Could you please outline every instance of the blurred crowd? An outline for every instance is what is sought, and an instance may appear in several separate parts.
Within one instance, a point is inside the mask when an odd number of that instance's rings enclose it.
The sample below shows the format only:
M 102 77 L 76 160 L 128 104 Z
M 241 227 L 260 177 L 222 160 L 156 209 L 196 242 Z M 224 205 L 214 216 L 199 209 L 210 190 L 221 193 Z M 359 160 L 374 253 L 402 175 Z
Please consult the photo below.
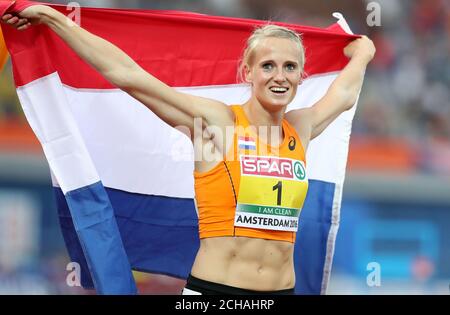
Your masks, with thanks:
M 424 169 L 438 169 L 447 168 L 450 174 L 450 167 L 446 161 L 443 166 L 440 160 L 450 161 L 450 0 L 379 0 L 375 1 L 363 0 L 348 1 L 336 0 L 319 1 L 301 0 L 270 1 L 248 0 L 150 0 L 79 0 L 81 6 L 185 10 L 208 14 L 263 19 L 268 19 L 321 27 L 327 26 L 336 21 L 331 17 L 332 12 L 339 11 L 346 17 L 349 24 L 355 33 L 368 34 L 374 41 L 377 48 L 377 54 L 368 71 L 358 112 L 354 124 L 354 135 L 387 138 L 394 138 L 411 143 L 421 151 L 423 146 L 432 147 L 423 159 L 435 163 L 421 162 Z M 0 79 L 0 116 L 11 118 L 23 116 L 14 91 L 8 67 Z M 373 11 L 374 3 L 380 8 L 380 26 L 367 26 L 367 16 Z M 57 0 L 48 2 L 61 3 L 68 2 Z

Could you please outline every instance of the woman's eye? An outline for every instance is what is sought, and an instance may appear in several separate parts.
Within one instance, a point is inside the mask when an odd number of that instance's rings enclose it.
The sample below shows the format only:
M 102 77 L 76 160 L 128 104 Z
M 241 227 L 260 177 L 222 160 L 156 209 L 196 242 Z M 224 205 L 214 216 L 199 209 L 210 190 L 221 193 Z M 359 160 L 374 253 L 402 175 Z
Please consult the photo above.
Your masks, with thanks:
M 287 66 L 286 64 L 286 69 L 289 71 L 294 71 L 296 69 L 296 65 L 292 64 L 288 64 Z
M 265 70 L 272 70 L 273 66 L 271 63 L 265 63 L 267 64 L 263 64 L 262 68 Z

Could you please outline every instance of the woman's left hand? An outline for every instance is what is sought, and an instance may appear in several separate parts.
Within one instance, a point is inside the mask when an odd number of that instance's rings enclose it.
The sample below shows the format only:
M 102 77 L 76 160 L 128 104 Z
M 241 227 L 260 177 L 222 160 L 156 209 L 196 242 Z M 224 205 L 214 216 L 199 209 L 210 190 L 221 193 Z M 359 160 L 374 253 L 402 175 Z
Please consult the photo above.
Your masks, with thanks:
M 374 57 L 376 50 L 376 49 L 372 41 L 367 36 L 363 36 L 354 40 L 344 48 L 344 53 L 348 58 L 352 58 L 358 55 L 367 58 L 367 62 L 370 62 Z

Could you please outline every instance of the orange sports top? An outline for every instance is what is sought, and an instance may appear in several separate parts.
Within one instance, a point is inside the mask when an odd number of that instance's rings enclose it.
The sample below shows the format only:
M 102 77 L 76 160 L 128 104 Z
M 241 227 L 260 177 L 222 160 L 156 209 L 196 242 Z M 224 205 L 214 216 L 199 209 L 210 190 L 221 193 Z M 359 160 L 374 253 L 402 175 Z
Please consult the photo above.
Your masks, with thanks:
M 249 127 L 249 122 L 241 105 L 235 105 L 231 107 L 235 115 L 235 127 L 232 144 L 223 161 L 207 172 L 200 172 L 194 171 L 195 187 L 195 199 L 199 221 L 199 230 L 200 238 L 231 236 L 240 236 L 295 242 L 298 225 L 298 218 L 308 191 L 308 180 L 306 174 L 305 152 L 300 140 L 294 128 L 284 118 L 282 125 L 284 136 L 284 140 L 278 148 L 270 146 L 258 138 L 254 130 Z

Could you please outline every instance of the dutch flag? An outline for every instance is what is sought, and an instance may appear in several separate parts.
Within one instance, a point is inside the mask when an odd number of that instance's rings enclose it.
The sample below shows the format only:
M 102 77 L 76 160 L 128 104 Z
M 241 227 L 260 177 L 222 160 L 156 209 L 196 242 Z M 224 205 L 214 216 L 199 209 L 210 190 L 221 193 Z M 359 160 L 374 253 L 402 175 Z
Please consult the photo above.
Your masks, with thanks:
M 71 260 L 81 264 L 83 286 L 96 288 L 99 294 L 135 293 L 136 289 L 130 269 L 166 274 L 181 278 L 187 278 L 199 245 L 197 216 L 194 203 L 193 160 L 177 159 L 173 147 L 193 154 L 192 145 L 185 135 L 169 126 L 136 100 L 110 84 L 77 56 L 47 26 L 39 25 L 19 34 L 11 27 L 2 25 L 3 32 L 13 63 L 14 79 L 20 101 L 27 119 L 40 142 L 50 167 L 63 235 Z M 83 8 L 81 12 L 83 27 L 118 46 L 140 63 L 142 67 L 167 84 L 184 92 L 220 100 L 228 104 L 241 104 L 248 100 L 250 88 L 236 82 L 237 65 L 246 40 L 256 26 L 267 23 L 262 21 L 210 16 L 179 12 Z M 311 294 L 326 293 L 339 221 L 340 207 L 352 121 L 357 106 L 339 116 L 310 146 L 307 157 L 310 187 L 300 219 L 295 250 L 296 293 Z M 345 22 L 342 18 L 339 23 L 328 29 L 287 25 L 302 34 L 307 54 L 306 72 L 309 76 L 304 80 L 288 110 L 310 106 L 322 97 L 348 60 L 343 54 L 343 48 L 355 37 L 344 32 Z M 253 138 L 241 138 L 238 146 L 249 150 L 257 148 Z M 64 14 L 68 14 L 65 6 L 50 5 Z
M 256 150 L 256 143 L 254 139 L 250 137 L 239 137 L 238 142 L 239 149 L 250 150 Z

